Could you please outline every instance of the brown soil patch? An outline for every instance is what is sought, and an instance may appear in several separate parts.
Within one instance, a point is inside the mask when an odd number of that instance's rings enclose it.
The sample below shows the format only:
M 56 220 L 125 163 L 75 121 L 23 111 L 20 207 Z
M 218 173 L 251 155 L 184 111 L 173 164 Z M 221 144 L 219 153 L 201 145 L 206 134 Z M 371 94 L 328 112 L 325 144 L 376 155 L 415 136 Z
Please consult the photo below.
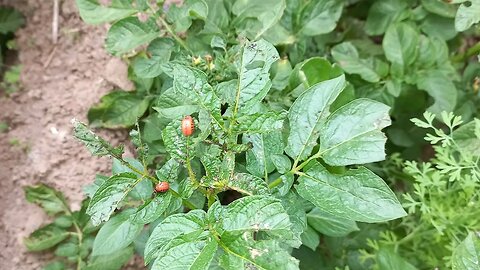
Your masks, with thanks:
M 19 48 L 19 62 L 22 66 L 21 84 L 23 89 L 9 97 L 3 96 L 0 90 L 0 122 L 7 122 L 10 130 L 0 135 L 0 269 L 39 269 L 53 257 L 49 253 L 36 254 L 28 253 L 22 243 L 22 239 L 34 230 L 50 220 L 40 208 L 25 201 L 22 186 L 42 182 L 50 185 L 64 192 L 70 201 L 74 209 L 78 209 L 83 196 L 81 187 L 93 181 L 96 172 L 108 173 L 110 169 L 110 161 L 106 158 L 99 159 L 92 157 L 82 145 L 72 138 L 70 120 L 74 117 L 84 121 L 89 107 L 99 100 L 101 96 L 112 89 L 112 84 L 106 81 L 105 68 L 112 58 L 104 51 L 104 39 L 107 27 L 87 26 L 80 20 L 73 0 L 61 1 L 59 39 L 56 45 L 52 43 L 51 32 L 53 1 L 20 0 L 0 0 L 0 4 L 14 6 L 25 15 L 28 24 L 16 34 Z M 101 131 L 116 142 L 125 138 L 125 132 Z M 16 140 L 18 145 L 11 145 Z

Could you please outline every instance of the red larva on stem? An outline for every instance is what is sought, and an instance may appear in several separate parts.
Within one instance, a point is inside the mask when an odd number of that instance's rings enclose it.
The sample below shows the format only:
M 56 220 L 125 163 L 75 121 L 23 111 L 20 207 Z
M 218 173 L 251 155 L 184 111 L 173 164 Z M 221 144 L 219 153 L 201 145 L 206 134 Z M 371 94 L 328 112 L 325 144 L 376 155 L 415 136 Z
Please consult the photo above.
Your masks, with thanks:
M 155 187 L 155 191 L 158 192 L 162 193 L 168 191 L 169 189 L 169 183 L 164 181 L 157 183 Z
M 192 117 L 188 115 L 183 118 L 181 125 L 182 133 L 187 137 L 192 135 L 194 131 L 194 122 Z

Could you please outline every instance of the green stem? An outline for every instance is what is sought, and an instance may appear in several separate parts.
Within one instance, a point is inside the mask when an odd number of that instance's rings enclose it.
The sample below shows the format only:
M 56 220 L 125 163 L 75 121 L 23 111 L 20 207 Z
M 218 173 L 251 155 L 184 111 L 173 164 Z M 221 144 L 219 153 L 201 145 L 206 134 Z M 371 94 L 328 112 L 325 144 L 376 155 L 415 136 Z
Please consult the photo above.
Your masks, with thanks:
M 281 178 L 277 178 L 277 179 L 268 184 L 268 187 L 271 189 L 277 186 L 283 182 Z
M 462 62 L 466 60 L 472 56 L 480 53 L 480 42 L 477 42 L 474 46 L 470 47 L 467 51 L 461 54 L 454 55 L 451 60 L 454 62 Z
M 186 50 L 191 53 L 193 52 L 188 48 L 188 47 L 186 43 L 177 35 L 174 32 L 168 23 L 164 20 L 162 16 L 157 16 L 157 18 L 165 28 L 170 35 Z
M 208 208 L 210 208 L 213 204 L 215 201 L 216 194 L 215 190 L 212 189 L 208 191 L 208 197 L 207 195 L 208 201 Z

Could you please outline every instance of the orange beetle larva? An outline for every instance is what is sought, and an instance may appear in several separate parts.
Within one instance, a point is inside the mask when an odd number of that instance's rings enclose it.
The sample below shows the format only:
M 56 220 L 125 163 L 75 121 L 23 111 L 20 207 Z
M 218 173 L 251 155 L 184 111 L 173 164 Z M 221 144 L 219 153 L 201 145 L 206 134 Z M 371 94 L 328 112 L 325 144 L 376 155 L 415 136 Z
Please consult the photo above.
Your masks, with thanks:
M 194 123 L 193 118 L 189 115 L 183 118 L 181 125 L 182 133 L 187 137 L 192 135 L 194 131 Z
M 156 184 L 155 189 L 156 192 L 161 192 L 161 193 L 165 192 L 169 190 L 169 183 L 164 181 L 162 182 L 160 182 Z

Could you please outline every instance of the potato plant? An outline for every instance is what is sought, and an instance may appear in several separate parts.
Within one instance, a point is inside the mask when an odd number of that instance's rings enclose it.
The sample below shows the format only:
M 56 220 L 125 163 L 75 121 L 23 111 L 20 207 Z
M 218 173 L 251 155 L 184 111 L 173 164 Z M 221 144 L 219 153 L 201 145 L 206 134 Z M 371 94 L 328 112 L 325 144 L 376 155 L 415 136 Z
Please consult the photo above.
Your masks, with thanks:
M 94 183 L 84 188 L 88 198 L 80 212 L 89 218 L 89 222 L 59 228 L 57 233 L 32 234 L 26 241 L 33 251 L 49 248 L 63 241 L 76 247 L 64 260 L 80 269 L 119 269 L 135 248 L 150 269 L 430 269 L 434 268 L 475 269 L 479 251 L 478 224 L 457 217 L 457 209 L 469 209 L 472 219 L 478 211 L 478 170 L 478 153 L 465 153 L 455 143 L 478 145 L 477 119 L 458 129 L 460 121 L 452 111 L 468 122 L 477 116 L 479 63 L 470 59 L 479 53 L 477 1 L 455 1 L 451 4 L 437 0 L 341 1 L 273 0 L 186 0 L 180 5 L 164 5 L 163 1 L 115 0 L 103 5 L 95 0 L 76 0 L 80 15 L 89 24 L 111 23 L 105 42 L 106 50 L 129 63 L 129 77 L 135 84 L 135 91 L 113 90 L 88 111 L 89 126 L 73 120 L 75 137 L 84 143 L 93 155 L 111 157 L 113 165 L 112 176 L 98 175 Z M 89 129 L 98 128 L 131 128 L 130 137 L 136 149 L 136 158 L 124 158 L 123 146 L 113 146 Z M 435 147 L 437 160 L 422 165 L 427 171 L 404 159 L 419 159 L 427 142 L 442 143 L 443 148 Z M 436 135 L 428 135 L 420 127 L 434 129 Z M 461 199 L 441 199 L 462 192 Z M 59 241 L 52 236 L 63 233 L 69 236 Z M 426 121 L 410 120 L 425 113 Z M 92 243 L 81 240 L 96 234 Z M 427 188 L 433 183 L 437 190 Z

